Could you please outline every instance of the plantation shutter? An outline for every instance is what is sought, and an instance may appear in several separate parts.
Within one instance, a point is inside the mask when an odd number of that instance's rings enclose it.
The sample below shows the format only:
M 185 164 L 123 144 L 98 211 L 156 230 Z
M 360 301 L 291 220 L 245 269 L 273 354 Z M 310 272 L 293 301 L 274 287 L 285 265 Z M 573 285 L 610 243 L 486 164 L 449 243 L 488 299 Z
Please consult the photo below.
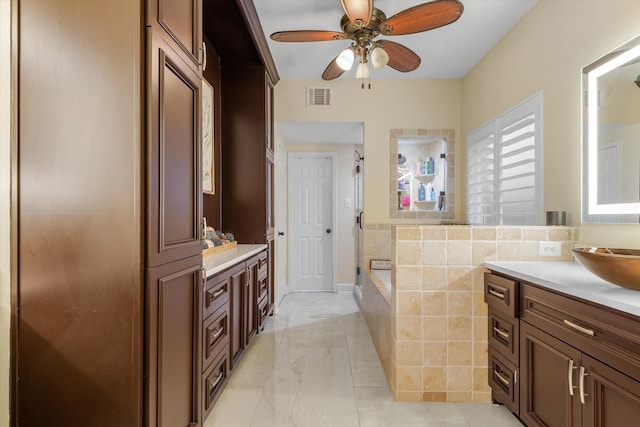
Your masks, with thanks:
M 504 225 L 542 225 L 543 210 L 542 193 L 542 94 L 538 93 L 529 98 L 468 135 L 468 177 L 467 182 L 468 190 L 467 203 L 468 221 L 473 224 Z

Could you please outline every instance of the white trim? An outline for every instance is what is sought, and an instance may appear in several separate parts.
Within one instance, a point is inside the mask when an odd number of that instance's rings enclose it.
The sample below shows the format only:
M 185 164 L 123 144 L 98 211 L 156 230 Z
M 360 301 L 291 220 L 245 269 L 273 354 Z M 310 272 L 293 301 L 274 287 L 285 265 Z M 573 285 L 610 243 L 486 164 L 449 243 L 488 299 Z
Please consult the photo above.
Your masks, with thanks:
M 332 190 L 333 192 L 332 196 L 333 206 L 332 213 L 333 235 L 332 243 L 333 263 L 332 274 L 333 292 L 337 292 L 337 229 L 337 170 L 337 152 L 288 152 L 288 167 L 293 164 L 295 157 L 308 159 L 317 158 L 330 158 L 332 162 L 332 176 L 333 186 Z M 290 189 L 292 186 L 293 174 L 289 173 L 287 175 L 288 186 L 287 193 L 290 193 Z M 292 211 L 292 203 L 290 202 L 287 210 L 289 219 L 293 217 Z M 288 277 L 292 277 L 291 266 L 289 262 Z
M 340 283 L 335 285 L 335 292 L 340 293 L 353 293 L 355 285 L 351 283 Z

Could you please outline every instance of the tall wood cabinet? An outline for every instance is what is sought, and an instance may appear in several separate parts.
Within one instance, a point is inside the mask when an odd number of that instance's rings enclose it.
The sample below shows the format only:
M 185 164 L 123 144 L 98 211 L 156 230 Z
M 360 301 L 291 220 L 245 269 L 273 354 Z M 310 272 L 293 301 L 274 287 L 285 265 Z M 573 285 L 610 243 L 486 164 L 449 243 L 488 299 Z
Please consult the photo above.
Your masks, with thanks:
M 223 123 L 223 175 L 222 216 L 225 229 L 234 233 L 240 243 L 264 243 L 268 245 L 270 264 L 269 284 L 270 290 L 269 295 L 273 298 L 273 283 L 274 203 L 273 199 L 274 165 L 272 126 L 272 96 L 273 86 L 265 67 L 261 65 L 233 64 L 222 69 L 222 80 L 226 90 L 222 95 L 225 108 L 222 113 Z M 269 300 L 269 311 L 274 301 Z
M 202 35 L 201 0 L 147 0 L 146 52 L 147 56 L 147 109 L 146 238 L 145 349 L 145 420 L 147 425 L 160 427 L 199 426 L 201 422 L 201 359 L 202 315 L 200 299 L 204 285 L 200 237 L 202 233 L 201 108 L 201 88 L 202 72 L 200 64 Z
M 15 284 L 12 301 L 12 348 L 11 425 L 155 427 L 201 426 L 204 395 L 220 388 L 220 375 L 229 365 L 222 351 L 215 355 L 203 353 L 203 277 L 200 237 L 202 229 L 201 146 L 202 0 L 142 0 L 93 2 L 78 14 L 78 2 L 51 0 L 20 2 L 20 13 L 12 16 L 18 39 L 29 42 L 14 45 L 18 66 L 19 157 L 13 165 L 16 179 L 14 260 Z M 262 63 L 269 53 L 251 1 L 206 0 L 214 10 L 207 18 L 221 32 L 212 35 L 224 63 Z M 260 237 L 254 239 L 254 223 L 248 222 L 246 241 L 267 241 L 266 154 L 265 71 L 262 67 L 261 90 L 262 116 L 249 116 L 261 129 L 254 142 L 261 152 L 260 178 L 256 185 L 262 190 L 249 202 L 261 205 Z M 237 204 L 226 219 L 252 212 Z M 240 106 L 224 114 L 225 120 L 238 120 L 231 115 L 244 113 Z M 269 76 L 278 76 L 269 57 Z M 208 326 L 220 330 L 216 315 Z M 258 324 L 257 310 L 248 321 Z M 256 296 L 263 289 L 255 285 Z

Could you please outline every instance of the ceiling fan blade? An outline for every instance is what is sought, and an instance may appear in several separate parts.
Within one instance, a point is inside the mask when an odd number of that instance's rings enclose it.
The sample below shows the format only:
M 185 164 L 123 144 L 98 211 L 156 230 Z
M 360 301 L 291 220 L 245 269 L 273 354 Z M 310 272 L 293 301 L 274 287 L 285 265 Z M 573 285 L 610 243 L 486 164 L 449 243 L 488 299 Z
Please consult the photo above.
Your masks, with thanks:
M 386 40 L 379 40 L 382 42 L 382 46 L 389 56 L 389 60 L 387 65 L 401 72 L 409 72 L 417 69 L 421 62 L 420 57 L 410 49 L 400 44 Z
M 327 41 L 348 39 L 347 34 L 341 32 L 314 30 L 295 30 L 291 31 L 284 31 L 272 33 L 270 37 L 272 40 L 280 42 L 306 42 Z
M 322 80 L 332 80 L 337 78 L 341 76 L 345 71 L 337 65 L 337 61 L 338 55 L 333 61 L 331 61 L 324 71 L 322 75 Z
M 400 12 L 380 24 L 379 29 L 382 34 L 387 35 L 401 35 L 417 33 L 433 29 L 447 25 L 454 22 L 461 16 L 464 7 L 459 0 L 436 0 L 431 2 L 418 5 Z
M 346 14 L 349 18 L 351 22 L 355 23 L 358 21 L 362 21 L 363 25 L 368 24 L 372 14 L 373 10 L 373 0 L 341 0 L 341 2 Z

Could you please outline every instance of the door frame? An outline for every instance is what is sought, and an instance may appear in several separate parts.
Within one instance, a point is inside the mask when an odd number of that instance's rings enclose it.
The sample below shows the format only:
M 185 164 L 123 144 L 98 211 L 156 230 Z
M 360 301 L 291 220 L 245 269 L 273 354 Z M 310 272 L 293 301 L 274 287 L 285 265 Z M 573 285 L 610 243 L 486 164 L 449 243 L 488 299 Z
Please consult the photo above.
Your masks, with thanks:
M 281 142 L 276 143 L 275 168 L 275 175 L 274 192 L 276 201 L 275 204 L 275 219 L 274 224 L 276 233 L 275 237 L 275 260 L 274 277 L 276 292 L 275 310 L 277 314 L 277 308 L 280 302 L 285 295 L 290 292 L 289 275 L 289 255 L 288 198 L 288 160 L 286 148 Z M 280 181 L 280 176 L 281 172 L 284 176 L 284 186 L 277 185 Z M 279 232 L 285 232 L 284 238 L 280 240 Z M 284 277 L 280 277 L 279 271 L 284 270 Z M 283 223 L 283 230 L 279 227 L 281 220 Z
M 336 236 L 337 228 L 337 215 L 336 217 L 337 202 L 336 198 L 337 194 L 337 152 L 315 152 L 311 151 L 307 152 L 295 151 L 288 152 L 287 165 L 287 192 L 289 195 L 289 200 L 287 212 L 288 218 L 288 222 L 292 217 L 293 196 L 291 192 L 292 184 L 292 175 L 289 169 L 294 163 L 297 157 L 308 159 L 328 157 L 331 159 L 332 167 L 332 193 L 331 197 L 332 201 L 332 230 L 333 236 L 331 249 L 333 254 L 332 259 L 332 283 L 332 292 L 337 292 L 337 240 Z M 292 277 L 292 266 L 289 261 L 287 272 L 288 277 Z M 290 247 L 291 228 L 289 225 L 289 235 L 287 238 L 287 246 Z M 304 292 L 294 289 L 289 289 L 295 292 Z

